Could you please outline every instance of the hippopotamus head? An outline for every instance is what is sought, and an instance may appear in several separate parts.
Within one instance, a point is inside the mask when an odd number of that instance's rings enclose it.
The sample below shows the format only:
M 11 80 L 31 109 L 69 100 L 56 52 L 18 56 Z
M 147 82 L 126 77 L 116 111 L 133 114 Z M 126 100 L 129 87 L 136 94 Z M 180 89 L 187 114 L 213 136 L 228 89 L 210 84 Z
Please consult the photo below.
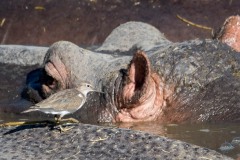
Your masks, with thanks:
M 43 69 L 40 80 L 36 83 L 41 83 L 41 92 L 39 92 L 42 98 L 46 98 L 53 93 L 62 90 L 76 86 L 79 81 L 89 81 L 97 86 L 97 82 L 102 82 L 100 87 L 97 88 L 104 90 L 105 94 L 99 94 L 99 98 L 93 98 L 101 100 L 101 106 L 97 107 L 97 110 L 103 110 L 95 113 L 100 114 L 95 116 L 102 117 L 97 120 L 100 121 L 128 122 L 143 121 L 150 121 L 159 119 L 168 100 L 171 93 L 170 90 L 164 89 L 164 80 L 159 77 L 152 69 L 151 64 L 145 52 L 141 51 L 137 51 L 131 56 L 124 56 L 120 59 L 115 57 L 107 61 L 109 55 L 102 56 L 102 54 L 100 59 L 97 54 L 93 55 L 89 53 L 81 52 L 83 50 L 75 45 L 66 42 L 64 43 L 58 43 L 53 45 L 48 51 L 45 58 Z M 91 61 L 99 61 L 99 65 L 89 62 Z
M 52 45 L 47 52 L 42 68 L 29 74 L 35 78 L 28 78 L 27 94 L 29 94 L 28 99 L 31 99 L 34 103 L 38 102 L 52 94 L 61 90 L 76 87 L 80 81 L 87 81 L 92 84 L 95 88 L 104 92 L 105 94 L 94 93 L 88 94 L 87 102 L 84 105 L 75 115 L 80 115 L 80 121 L 89 122 L 119 122 L 160 121 L 166 123 L 173 123 L 209 121 L 230 120 L 239 120 L 239 100 L 240 85 L 239 80 L 239 56 L 230 50 L 227 46 L 214 41 L 204 42 L 200 43 L 196 40 L 191 46 L 186 48 L 184 44 L 175 44 L 176 47 L 166 47 L 163 52 L 158 48 L 156 52 L 147 51 L 146 55 L 144 51 L 136 51 L 132 50 L 127 53 L 105 53 L 93 52 L 81 48 L 69 42 L 58 42 Z M 198 52 L 193 51 L 194 47 Z

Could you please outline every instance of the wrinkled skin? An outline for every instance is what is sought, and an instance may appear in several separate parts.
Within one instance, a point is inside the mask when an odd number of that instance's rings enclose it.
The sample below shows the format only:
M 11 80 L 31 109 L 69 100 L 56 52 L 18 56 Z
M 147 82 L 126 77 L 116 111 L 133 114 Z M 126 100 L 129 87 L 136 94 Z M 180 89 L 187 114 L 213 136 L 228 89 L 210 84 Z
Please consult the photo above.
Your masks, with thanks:
M 240 58 L 238 54 L 225 45 L 215 41 L 197 41 L 199 40 L 188 43 L 174 44 L 170 43 L 164 47 L 158 46 L 147 52 L 133 50 L 126 54 L 121 55 L 101 54 L 85 50 L 69 42 L 57 42 L 50 47 L 45 57 L 44 64 L 44 69 L 40 71 L 38 80 L 29 83 L 28 89 L 35 90 L 36 86 L 41 86 L 38 91 L 28 95 L 34 102 L 38 102 L 40 97 L 45 98 L 57 91 L 76 86 L 81 81 L 88 81 L 95 85 L 99 90 L 103 90 L 106 94 L 91 94 L 89 99 L 83 110 L 77 113 L 84 119 L 89 119 L 100 122 L 126 122 L 149 121 L 159 121 L 165 123 L 198 122 L 215 121 L 239 121 L 240 109 L 239 111 L 240 101 L 240 81 L 239 76 Z

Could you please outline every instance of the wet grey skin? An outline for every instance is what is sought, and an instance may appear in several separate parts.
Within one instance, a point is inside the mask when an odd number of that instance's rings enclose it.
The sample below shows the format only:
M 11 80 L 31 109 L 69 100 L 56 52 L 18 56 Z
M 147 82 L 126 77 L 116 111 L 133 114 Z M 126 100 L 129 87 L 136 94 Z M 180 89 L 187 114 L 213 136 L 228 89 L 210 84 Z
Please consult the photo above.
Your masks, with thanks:
M 61 121 L 62 117 L 69 114 L 73 113 L 82 107 L 86 101 L 88 92 L 89 93 L 90 92 L 96 91 L 94 92 L 100 92 L 96 90 L 95 90 L 93 86 L 92 85 L 88 83 L 83 82 L 77 87 L 72 89 L 68 89 L 60 91 L 52 95 L 48 98 L 38 103 L 26 110 L 21 113 L 26 113 L 34 111 L 40 111 L 49 114 L 55 115 L 56 119 L 57 122 Z M 79 122 L 76 119 L 75 122 Z M 70 119 L 73 120 L 73 119 L 74 118 Z

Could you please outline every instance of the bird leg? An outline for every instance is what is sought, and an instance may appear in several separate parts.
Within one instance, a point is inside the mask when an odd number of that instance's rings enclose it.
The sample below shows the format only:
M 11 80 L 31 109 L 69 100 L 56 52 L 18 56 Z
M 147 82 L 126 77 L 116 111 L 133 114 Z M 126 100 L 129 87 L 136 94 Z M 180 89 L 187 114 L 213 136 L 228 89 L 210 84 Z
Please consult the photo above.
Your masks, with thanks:
M 65 132 L 72 129 L 74 127 L 64 128 L 63 129 L 62 124 L 69 122 L 74 123 L 79 123 L 79 121 L 73 118 L 61 119 L 63 118 L 59 115 L 55 115 L 55 117 L 56 125 L 59 126 L 60 130 L 60 132 Z
M 56 124 L 59 124 L 61 120 L 61 116 L 59 115 L 54 115 L 54 117 Z
M 68 122 L 75 123 L 79 123 L 79 121 L 77 119 L 73 118 L 68 118 L 66 119 L 61 119 L 62 122 Z

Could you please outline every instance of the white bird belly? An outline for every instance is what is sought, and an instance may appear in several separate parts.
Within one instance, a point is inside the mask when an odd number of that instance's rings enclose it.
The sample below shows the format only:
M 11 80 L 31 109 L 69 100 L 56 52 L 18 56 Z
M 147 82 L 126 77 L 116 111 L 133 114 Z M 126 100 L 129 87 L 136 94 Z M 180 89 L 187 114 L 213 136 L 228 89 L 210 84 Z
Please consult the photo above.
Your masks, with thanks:
M 72 112 L 66 111 L 41 111 L 47 114 L 51 114 L 62 115 L 70 114 Z

